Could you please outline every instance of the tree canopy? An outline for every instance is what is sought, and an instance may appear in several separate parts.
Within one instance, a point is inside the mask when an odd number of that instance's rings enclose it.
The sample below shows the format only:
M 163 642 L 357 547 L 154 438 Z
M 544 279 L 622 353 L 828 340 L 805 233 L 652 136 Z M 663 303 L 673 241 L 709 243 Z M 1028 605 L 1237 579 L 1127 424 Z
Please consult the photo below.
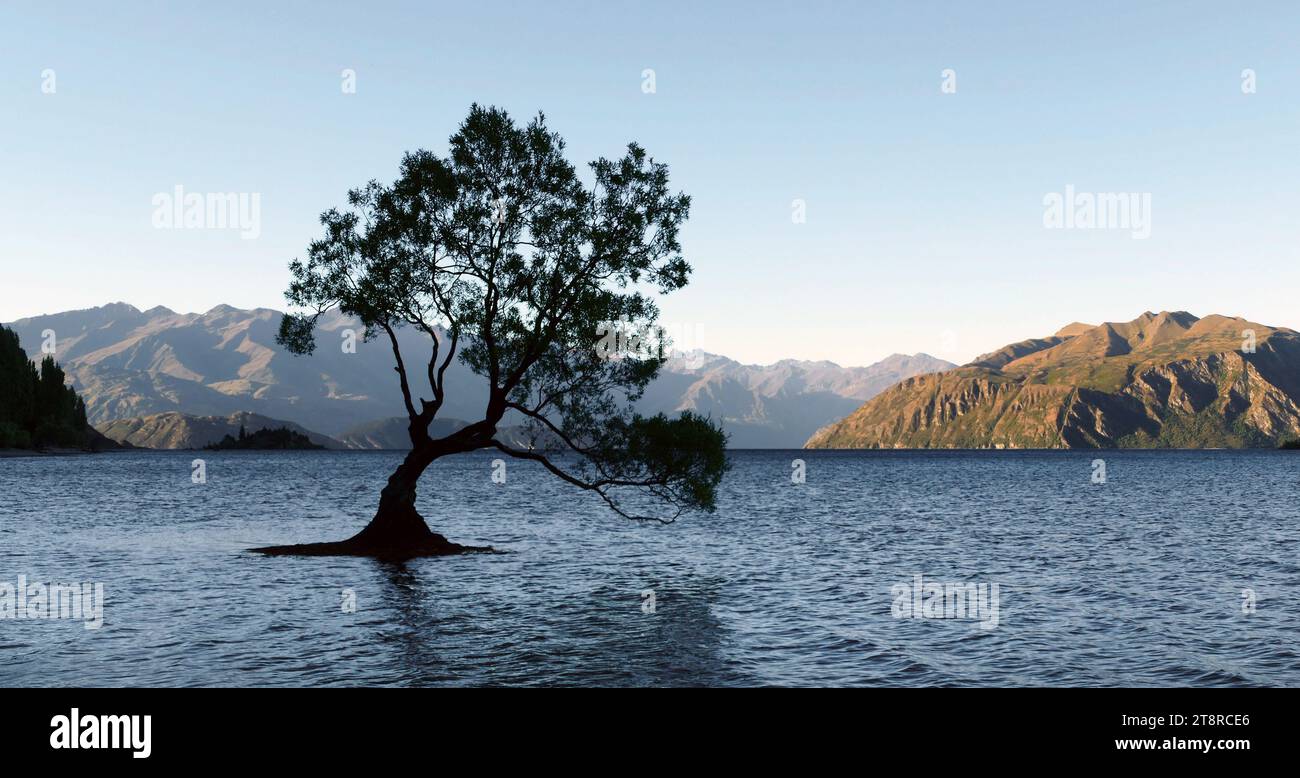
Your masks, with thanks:
M 72 388 L 65 385 L 65 373 L 52 357 L 47 355 L 42 360 L 38 369 L 29 359 L 15 332 L 0 325 L 0 448 L 39 448 L 47 446 L 86 447 L 90 441 L 85 404 Z
M 375 181 L 348 193 L 348 207 L 323 213 L 324 236 L 310 245 L 305 259 L 292 262 L 288 301 L 301 311 L 282 318 L 278 341 L 296 354 L 312 352 L 315 318 L 333 308 L 361 319 L 367 339 L 385 336 L 391 344 L 414 451 L 430 458 L 487 447 L 538 463 L 570 484 L 599 494 L 613 510 L 630 518 L 670 521 L 688 510 L 712 510 L 726 465 L 724 433 L 708 419 L 688 412 L 678 418 L 638 416 L 632 407 L 663 364 L 663 353 L 612 354 L 596 346 L 613 325 L 630 332 L 654 332 L 659 313 L 654 297 L 685 287 L 692 269 L 680 252 L 679 231 L 689 212 L 690 198 L 670 190 L 668 170 L 633 142 L 621 158 L 592 161 L 587 183 L 564 157 L 564 143 L 540 114 L 521 127 L 503 110 L 475 105 L 450 142 L 446 157 L 422 150 L 404 155 L 398 179 L 388 186 Z M 436 441 L 427 433 L 446 397 L 445 372 L 456 357 L 488 381 L 483 418 Z M 396 329 L 411 326 L 430 336 L 430 350 L 420 375 L 399 348 Z M 541 445 L 518 449 L 493 438 L 506 414 L 523 419 Z M 429 385 L 427 399 L 417 381 Z

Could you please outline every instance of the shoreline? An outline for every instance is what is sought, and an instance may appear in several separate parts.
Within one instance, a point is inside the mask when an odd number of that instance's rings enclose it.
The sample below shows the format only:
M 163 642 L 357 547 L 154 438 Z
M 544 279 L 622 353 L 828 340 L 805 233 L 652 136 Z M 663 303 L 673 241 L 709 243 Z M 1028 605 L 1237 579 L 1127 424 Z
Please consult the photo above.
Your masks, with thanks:
M 56 449 L 43 450 L 27 449 L 0 449 L 0 458 L 37 457 L 64 456 L 91 455 L 108 452 L 108 450 L 99 451 L 78 449 Z

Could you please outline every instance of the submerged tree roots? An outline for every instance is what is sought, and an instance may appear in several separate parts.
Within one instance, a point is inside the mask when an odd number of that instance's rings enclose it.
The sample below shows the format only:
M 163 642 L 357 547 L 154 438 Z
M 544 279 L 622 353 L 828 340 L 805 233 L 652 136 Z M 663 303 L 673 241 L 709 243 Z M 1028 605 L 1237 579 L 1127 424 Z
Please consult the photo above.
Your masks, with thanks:
M 421 516 L 412 508 L 404 507 L 394 511 L 381 511 L 360 533 L 344 541 L 261 547 L 250 551 L 273 556 L 365 556 L 391 561 L 403 561 L 414 558 L 478 552 L 495 552 L 490 546 L 467 546 L 453 543 L 442 535 L 431 531 Z

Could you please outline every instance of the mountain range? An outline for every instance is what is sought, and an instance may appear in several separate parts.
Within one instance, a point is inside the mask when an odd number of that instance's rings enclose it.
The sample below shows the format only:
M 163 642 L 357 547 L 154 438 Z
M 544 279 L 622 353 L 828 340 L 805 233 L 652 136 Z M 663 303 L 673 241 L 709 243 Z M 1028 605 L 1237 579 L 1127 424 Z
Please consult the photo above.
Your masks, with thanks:
M 820 430 L 807 441 L 806 448 L 974 448 L 1239 447 L 1272 446 L 1300 436 L 1300 335 L 1296 331 L 1218 315 L 1200 318 L 1184 311 L 1145 313 L 1131 321 L 1090 325 L 1074 322 L 1051 336 L 1022 341 L 981 356 L 963 367 L 910 378 L 877 395 L 848 416 Z
M 90 424 L 136 446 L 196 447 L 227 433 L 237 414 L 252 414 L 260 425 L 285 426 L 331 439 L 324 444 L 366 448 L 405 446 L 402 404 L 387 340 L 365 342 L 358 321 L 333 311 L 318 320 L 316 353 L 306 358 L 291 355 L 274 341 L 282 313 L 264 307 L 247 311 L 222 304 L 204 313 L 178 313 L 161 306 L 142 311 L 123 302 L 23 319 L 10 324 L 29 353 L 38 354 L 52 332 L 55 356 L 86 403 Z M 814 431 L 846 415 L 879 392 L 905 378 L 955 366 L 927 355 L 895 355 L 868 367 L 845 368 L 829 362 L 785 360 L 769 366 L 745 365 L 721 356 L 695 351 L 671 358 L 637 407 L 643 413 L 698 411 L 722 422 L 733 448 L 792 448 L 800 446 Z M 448 396 L 439 417 L 449 424 L 482 416 L 486 383 L 457 360 L 447 373 Z M 399 342 L 409 361 L 429 352 L 429 338 L 410 327 L 398 330 Z

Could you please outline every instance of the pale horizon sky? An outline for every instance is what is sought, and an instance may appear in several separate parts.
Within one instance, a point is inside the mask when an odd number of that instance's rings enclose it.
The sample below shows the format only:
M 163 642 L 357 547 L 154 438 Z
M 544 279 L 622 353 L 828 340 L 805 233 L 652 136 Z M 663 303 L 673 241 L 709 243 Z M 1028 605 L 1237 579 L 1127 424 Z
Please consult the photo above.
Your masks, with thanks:
M 357 4 L 236 2 L 210 6 L 62 4 L 0 8 L 0 98 L 7 109 L 0 131 L 0 322 L 114 302 L 200 313 L 220 304 L 285 309 L 286 264 L 320 234 L 317 216 L 368 179 L 392 180 L 403 152 L 422 147 L 440 153 L 472 102 L 502 106 L 522 120 L 543 109 L 579 167 L 634 140 L 670 167 L 674 185 L 694 198 L 682 244 L 695 270 L 690 287 L 661 301 L 664 322 L 705 350 L 759 365 L 790 357 L 865 366 L 892 353 L 927 353 L 959 363 L 1011 342 L 1050 334 L 1069 322 L 1127 321 L 1150 309 L 1233 315 L 1300 329 L 1300 191 L 1300 8 L 1293 4 L 1097 3 L 1074 9 L 1026 3 L 857 3 L 745 4 L 733 3 Z M 257 193 L 261 203 L 259 236 L 243 241 L 236 230 L 154 229 L 152 198 L 181 184 L 189 192 Z M 1130 192 L 1150 195 L 1150 238 L 1134 240 L 1130 230 L 1044 229 L 1044 197 L 1070 187 L 1086 193 Z M 356 94 L 340 90 L 344 69 L 356 71 Z M 956 71 L 956 93 L 941 91 L 944 69 Z M 806 202 L 806 223 L 791 221 L 795 199 Z M 1244 69 L 1255 71 L 1255 93 L 1242 92 Z M 645 69 L 655 70 L 655 92 L 642 91 Z

